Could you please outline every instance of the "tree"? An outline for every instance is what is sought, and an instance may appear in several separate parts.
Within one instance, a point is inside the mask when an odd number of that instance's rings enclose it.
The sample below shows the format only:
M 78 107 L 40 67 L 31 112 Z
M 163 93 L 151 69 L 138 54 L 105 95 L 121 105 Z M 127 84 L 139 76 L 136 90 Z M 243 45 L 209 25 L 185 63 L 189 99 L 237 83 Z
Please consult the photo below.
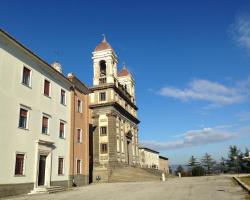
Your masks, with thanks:
M 192 168 L 192 176 L 204 176 L 205 172 L 204 168 L 201 166 L 194 166 L 196 167 Z
M 183 165 L 178 165 L 178 166 L 176 170 L 176 174 L 177 176 L 179 172 L 180 173 L 183 174 L 184 170 L 182 166 Z
M 206 173 L 207 174 L 211 174 L 212 172 L 212 170 L 216 163 L 208 153 L 205 153 L 205 154 L 201 160 L 201 165 L 203 166 Z
M 228 157 L 227 164 L 230 170 L 230 171 L 234 172 L 238 172 L 240 171 L 239 166 L 240 168 L 240 162 L 241 152 L 239 148 L 235 145 L 229 147 L 229 152 Z
M 246 148 L 244 153 L 241 153 L 241 154 L 239 158 L 239 165 L 241 172 L 245 173 L 249 173 L 250 171 L 250 162 L 243 159 L 244 157 L 248 157 L 249 156 L 249 152 L 248 148 Z
M 223 157 L 221 157 L 220 164 L 219 163 L 220 172 L 225 173 L 228 171 L 227 162 L 227 160 Z
M 191 169 L 199 165 L 198 164 L 198 163 L 196 158 L 192 155 L 189 161 L 188 165 Z

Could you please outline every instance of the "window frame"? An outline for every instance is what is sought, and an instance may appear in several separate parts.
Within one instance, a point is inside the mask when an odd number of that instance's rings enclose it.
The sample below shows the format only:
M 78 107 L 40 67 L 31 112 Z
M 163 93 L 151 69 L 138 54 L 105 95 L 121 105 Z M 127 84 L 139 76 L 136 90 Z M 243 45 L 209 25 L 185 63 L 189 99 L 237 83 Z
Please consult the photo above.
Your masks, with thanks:
M 29 88 L 33 87 L 32 86 L 32 72 L 31 68 L 30 68 L 25 65 L 23 65 L 21 73 L 21 84 Z M 28 85 L 24 83 L 23 79 L 24 81 L 24 70 L 25 68 L 29 70 L 30 74 L 29 72 L 29 81 Z
M 66 137 L 66 133 L 65 135 L 66 131 L 66 122 L 61 120 L 60 119 L 59 126 L 59 138 L 61 139 L 65 139 Z M 61 124 L 63 124 L 63 137 L 61 137 Z
M 75 171 L 77 175 L 83 174 L 82 173 L 82 159 L 76 158 L 76 171 Z M 79 167 L 80 171 L 78 174 L 78 161 L 80 161 L 80 166 Z
M 82 111 L 82 100 L 78 98 L 77 98 L 76 107 L 77 109 L 76 109 L 78 113 L 81 113 L 84 112 Z M 78 103 L 80 102 L 80 107 L 78 106 Z M 80 108 L 80 109 L 79 109 Z
M 42 116 L 42 127 L 41 131 L 42 129 L 41 133 L 45 135 L 49 135 L 50 131 L 49 132 L 50 128 L 50 124 L 51 116 L 47 114 L 43 113 Z M 47 127 L 47 133 L 43 132 L 43 119 L 44 117 L 48 119 L 48 121 L 47 124 L 48 122 Z
M 43 87 L 43 95 L 47 97 L 51 98 L 51 81 L 45 78 L 44 80 Z M 49 84 L 49 89 L 48 94 L 49 92 L 48 96 L 45 92 L 45 84 L 46 80 Z
M 63 156 L 59 156 L 58 159 L 58 166 L 57 173 L 60 177 L 61 176 L 65 175 L 65 158 Z M 60 170 L 59 166 L 60 167 L 59 163 L 60 164 L 59 160 L 62 159 L 63 163 L 62 161 L 62 171 L 60 174 L 59 171 L 60 173 L 59 169 Z
M 100 143 L 100 154 L 108 154 L 108 143 Z M 106 151 L 103 151 L 102 146 L 102 145 L 106 145 Z
M 30 110 L 32 110 L 28 107 L 23 105 L 20 105 L 19 110 L 19 112 L 18 117 L 19 115 L 18 120 L 18 128 L 20 129 L 29 130 L 29 124 Z M 26 120 L 26 124 L 25 125 L 27 126 L 24 127 L 20 126 L 21 113 L 21 109 L 28 111 L 27 112 Z
M 66 92 L 64 89 L 61 89 L 60 96 L 60 104 L 65 105 L 67 104 L 66 101 L 67 103 Z M 62 92 L 64 92 L 64 102 L 62 102 Z
M 105 91 L 101 91 L 103 92 L 99 92 L 99 100 L 100 102 L 104 102 L 107 101 L 107 92 Z M 105 95 L 105 99 L 103 101 L 101 97 L 103 93 L 104 95 L 105 93 L 104 97 Z
M 25 175 L 26 169 L 25 171 L 26 167 L 26 153 L 24 152 L 16 151 L 14 155 L 14 177 L 21 177 L 25 176 Z M 23 159 L 22 174 L 16 174 L 16 162 L 17 160 L 16 159 L 18 154 L 20 154 L 24 155 L 23 158 Z
M 82 129 L 81 128 L 77 128 L 77 132 L 75 133 L 77 133 L 76 138 L 76 142 L 80 144 L 80 142 L 81 144 L 83 140 L 83 136 Z M 80 141 L 78 140 L 78 136 L 79 132 L 78 132 L 80 129 Z
M 106 126 L 100 126 L 100 130 L 99 128 L 100 134 L 102 136 L 107 136 L 108 132 L 108 127 Z M 102 129 L 103 130 L 102 128 L 106 128 L 106 133 L 103 133 Z

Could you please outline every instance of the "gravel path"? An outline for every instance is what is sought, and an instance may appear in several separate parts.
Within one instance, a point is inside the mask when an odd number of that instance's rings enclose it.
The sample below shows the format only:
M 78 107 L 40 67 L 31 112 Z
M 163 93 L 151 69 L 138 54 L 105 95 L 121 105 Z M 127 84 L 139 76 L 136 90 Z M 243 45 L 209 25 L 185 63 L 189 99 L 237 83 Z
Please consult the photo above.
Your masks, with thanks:
M 16 197 L 8 198 L 6 199 L 17 200 L 167 200 L 236 200 L 245 199 L 246 193 L 239 186 L 232 182 L 231 177 L 223 176 L 212 176 L 210 177 L 201 177 L 179 178 L 175 178 L 169 179 L 165 182 L 149 182 L 119 183 L 97 184 L 91 185 L 84 187 L 77 188 L 72 191 L 68 191 L 54 194 L 44 195 L 46 194 L 29 196 L 28 195 Z

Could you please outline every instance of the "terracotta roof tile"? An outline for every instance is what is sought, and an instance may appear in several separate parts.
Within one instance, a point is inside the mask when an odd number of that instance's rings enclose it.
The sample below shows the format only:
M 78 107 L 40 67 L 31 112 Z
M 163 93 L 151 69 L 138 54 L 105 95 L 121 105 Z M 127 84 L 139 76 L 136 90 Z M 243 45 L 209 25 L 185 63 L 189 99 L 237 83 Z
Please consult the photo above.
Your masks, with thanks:
M 110 49 L 114 51 L 111 45 L 105 40 L 104 40 L 99 44 L 97 45 L 94 51 L 100 51 L 108 49 Z
M 118 74 L 118 76 L 126 76 L 130 74 L 130 72 L 126 69 L 128 68 L 123 67 L 122 69 Z

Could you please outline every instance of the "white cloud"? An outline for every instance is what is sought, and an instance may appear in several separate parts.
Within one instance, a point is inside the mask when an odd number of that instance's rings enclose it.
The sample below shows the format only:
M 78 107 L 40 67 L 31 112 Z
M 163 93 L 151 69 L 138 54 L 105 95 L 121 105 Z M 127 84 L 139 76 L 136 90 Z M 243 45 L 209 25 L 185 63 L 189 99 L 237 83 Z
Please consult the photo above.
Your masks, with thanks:
M 228 87 L 220 83 L 202 79 L 197 79 L 190 82 L 186 88 L 182 89 L 170 86 L 165 87 L 160 90 L 160 95 L 168 97 L 172 97 L 184 101 L 199 100 L 206 101 L 212 103 L 207 107 L 215 107 L 233 104 L 240 103 L 247 100 L 249 96 L 250 86 L 250 78 L 246 79 L 246 80 L 236 83 L 234 87 Z
M 152 141 L 142 141 L 142 145 L 161 151 L 163 150 L 176 149 L 180 148 L 197 146 L 215 143 L 223 142 L 234 138 L 238 136 L 238 133 L 236 134 L 232 132 L 222 129 L 218 128 L 214 127 L 216 128 L 205 128 L 198 130 L 192 130 L 188 131 L 183 134 L 177 136 L 182 137 L 178 140 L 170 141 L 166 142 Z
M 250 50 L 250 16 L 248 15 L 241 15 L 237 17 L 235 21 L 231 26 L 232 30 L 232 34 L 235 41 L 242 47 L 248 50 Z

